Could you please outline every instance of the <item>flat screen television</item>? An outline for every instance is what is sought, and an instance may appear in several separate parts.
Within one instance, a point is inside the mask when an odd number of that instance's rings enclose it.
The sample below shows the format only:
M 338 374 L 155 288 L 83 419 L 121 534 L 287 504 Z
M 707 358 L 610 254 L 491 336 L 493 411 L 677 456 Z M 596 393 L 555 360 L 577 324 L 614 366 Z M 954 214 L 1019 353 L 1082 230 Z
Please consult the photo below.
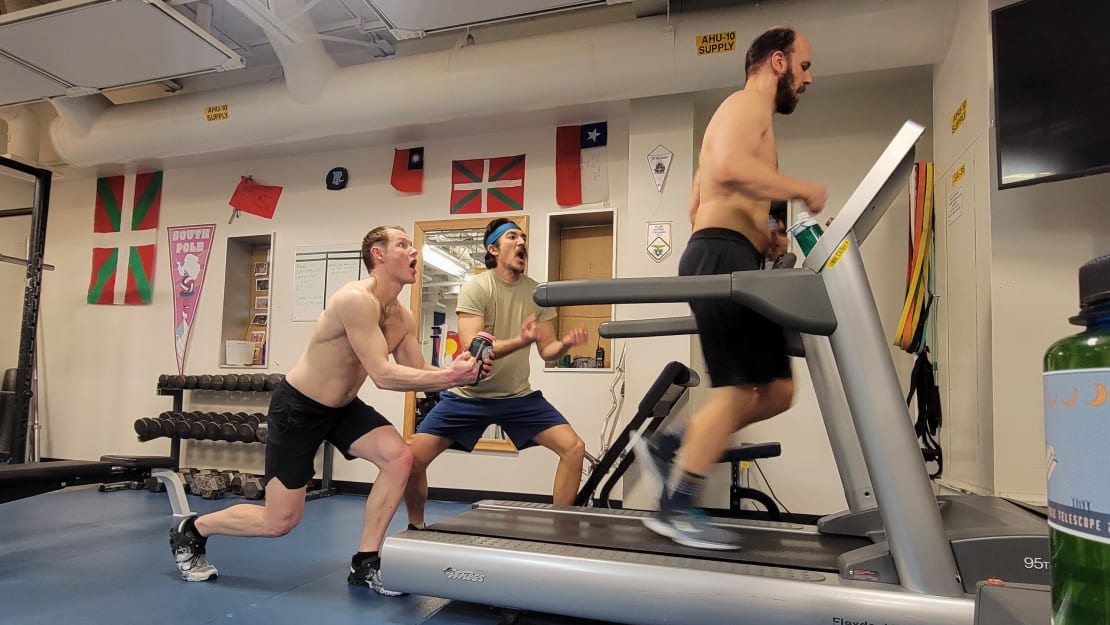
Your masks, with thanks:
M 1110 171 L 1110 35 L 1110 0 L 1025 0 L 993 10 L 991 15 L 993 44 L 998 182 L 1000 189 L 1080 177 Z

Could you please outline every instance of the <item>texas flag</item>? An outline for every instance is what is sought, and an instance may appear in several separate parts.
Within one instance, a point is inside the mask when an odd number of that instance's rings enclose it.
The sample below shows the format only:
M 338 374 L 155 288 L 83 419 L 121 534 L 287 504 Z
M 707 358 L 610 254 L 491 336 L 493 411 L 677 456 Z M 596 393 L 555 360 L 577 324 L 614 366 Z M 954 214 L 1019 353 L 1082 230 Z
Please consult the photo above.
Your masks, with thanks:
M 519 211 L 523 210 L 525 164 L 525 154 L 514 156 L 456 161 L 452 162 L 451 214 Z
M 163 177 L 163 171 L 132 175 L 97 178 L 91 278 L 87 299 L 88 304 L 147 304 L 151 303 L 156 239 Z
M 559 206 L 571 206 L 605 201 L 608 197 L 607 157 L 606 153 L 607 135 L 607 122 L 600 122 L 590 124 L 558 127 L 556 139 L 556 201 Z

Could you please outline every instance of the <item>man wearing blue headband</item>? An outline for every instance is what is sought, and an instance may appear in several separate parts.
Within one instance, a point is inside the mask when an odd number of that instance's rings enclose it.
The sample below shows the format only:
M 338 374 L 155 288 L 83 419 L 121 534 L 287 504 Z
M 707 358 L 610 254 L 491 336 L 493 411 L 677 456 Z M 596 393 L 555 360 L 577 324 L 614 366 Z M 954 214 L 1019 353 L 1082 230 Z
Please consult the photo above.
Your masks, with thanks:
M 489 425 L 498 425 L 519 450 L 540 444 L 560 456 L 553 487 L 553 504 L 571 506 L 580 484 L 585 448 L 583 441 L 559 412 L 529 382 L 530 369 L 528 347 L 534 343 L 544 361 L 557 361 L 571 348 L 585 343 L 589 335 L 583 326 L 556 340 L 554 322 L 557 310 L 536 305 L 532 295 L 538 283 L 525 275 L 527 256 L 526 234 L 514 223 L 501 217 L 490 222 L 485 229 L 485 265 L 489 270 L 462 285 L 456 309 L 460 342 L 466 347 L 481 330 L 496 337 L 493 347 L 494 361 L 487 376 L 475 384 L 442 391 L 439 401 L 423 420 L 409 444 L 414 459 L 405 494 L 410 529 L 422 529 L 428 489 L 426 467 L 449 447 L 470 453 Z

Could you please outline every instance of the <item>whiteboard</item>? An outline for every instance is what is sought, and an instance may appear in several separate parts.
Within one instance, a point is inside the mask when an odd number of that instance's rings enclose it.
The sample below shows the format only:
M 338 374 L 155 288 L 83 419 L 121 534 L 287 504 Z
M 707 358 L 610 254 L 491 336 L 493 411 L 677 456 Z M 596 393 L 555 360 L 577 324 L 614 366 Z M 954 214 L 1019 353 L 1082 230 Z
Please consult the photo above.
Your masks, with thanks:
M 292 309 L 292 321 L 316 321 L 326 304 L 327 299 L 346 283 L 364 278 L 367 274 L 361 259 L 360 243 L 322 246 L 296 246 L 294 266 L 294 299 Z

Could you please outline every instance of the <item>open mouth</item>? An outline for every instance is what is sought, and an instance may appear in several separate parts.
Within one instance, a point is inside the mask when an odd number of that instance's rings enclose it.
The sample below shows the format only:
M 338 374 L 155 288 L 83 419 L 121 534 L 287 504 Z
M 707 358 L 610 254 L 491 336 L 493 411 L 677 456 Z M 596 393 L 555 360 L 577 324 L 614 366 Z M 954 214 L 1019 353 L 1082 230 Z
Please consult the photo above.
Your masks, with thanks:
M 527 256 L 527 251 L 523 248 L 521 248 L 517 250 L 516 254 L 516 258 L 520 260 L 526 260 Z
M 413 259 L 410 263 L 410 268 L 415 270 L 417 266 L 417 259 Z

